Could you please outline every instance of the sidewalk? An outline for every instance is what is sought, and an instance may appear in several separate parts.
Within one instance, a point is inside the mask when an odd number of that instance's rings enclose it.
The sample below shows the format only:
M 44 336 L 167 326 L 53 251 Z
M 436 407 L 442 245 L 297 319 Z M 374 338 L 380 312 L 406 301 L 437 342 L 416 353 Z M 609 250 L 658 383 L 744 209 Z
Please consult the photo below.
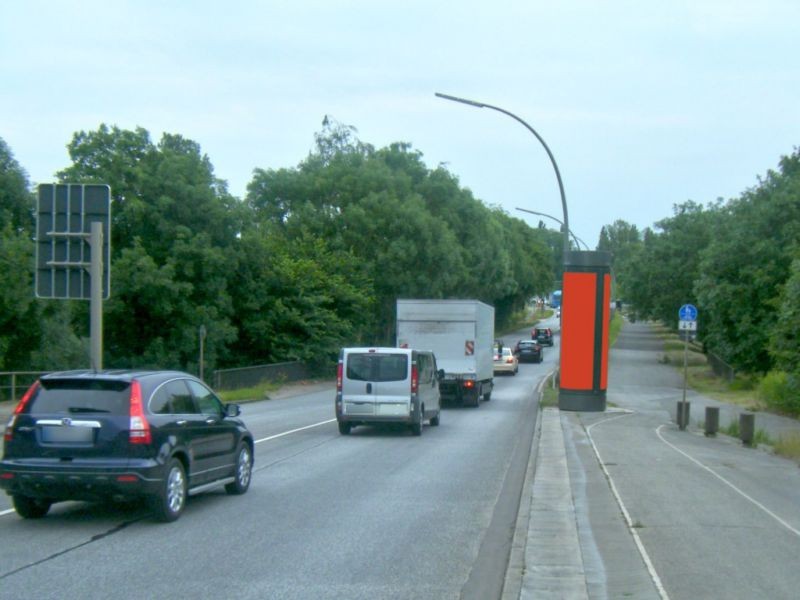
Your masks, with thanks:
M 752 531 L 769 531 L 792 549 L 798 541 L 793 536 L 800 526 L 794 489 L 800 476 L 790 462 L 758 450 L 745 449 L 737 439 L 720 434 L 714 439 L 702 435 L 706 406 L 720 407 L 720 429 L 746 411 L 740 406 L 722 403 L 688 390 L 686 399 L 691 403 L 689 430 L 681 432 L 674 423 L 677 404 L 683 393 L 683 373 L 660 362 L 664 345 L 647 324 L 627 323 L 611 352 L 608 395 L 609 409 L 604 413 L 580 413 L 543 409 L 532 458 L 524 489 L 503 600 L 551 598 L 600 599 L 623 597 L 658 599 L 706 596 L 696 587 L 700 580 L 717 586 L 718 597 L 747 597 L 749 578 L 775 583 L 774 590 L 794 589 L 794 575 L 777 576 L 768 572 L 780 559 L 763 557 L 776 543 L 759 540 Z M 681 455 L 676 443 L 697 456 L 743 488 L 755 496 L 775 476 L 789 485 L 765 493 L 766 501 L 792 523 L 772 532 L 775 523 L 745 503 L 739 495 L 720 493 L 720 482 Z M 788 433 L 800 433 L 800 421 L 757 411 L 754 425 L 774 439 Z M 721 548 L 742 548 L 739 552 L 748 566 L 736 570 L 734 561 L 720 568 Z M 630 516 L 615 485 L 612 473 L 632 511 Z M 670 585 L 663 585 L 658 572 L 666 572 Z M 710 528 L 719 541 L 703 532 Z M 657 557 L 652 563 L 645 546 Z

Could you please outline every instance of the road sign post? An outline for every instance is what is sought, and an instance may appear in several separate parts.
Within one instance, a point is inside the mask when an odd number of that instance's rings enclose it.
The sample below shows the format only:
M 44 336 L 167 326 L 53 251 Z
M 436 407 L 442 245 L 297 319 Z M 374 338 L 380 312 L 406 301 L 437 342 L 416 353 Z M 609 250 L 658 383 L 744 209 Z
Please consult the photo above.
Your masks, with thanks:
M 679 331 L 684 332 L 684 376 L 682 401 L 678 403 L 676 418 L 679 429 L 685 430 L 689 423 L 690 405 L 686 398 L 688 379 L 688 344 L 690 332 L 697 330 L 697 320 L 698 312 L 696 306 L 689 304 L 684 304 L 679 310 Z
M 84 299 L 90 301 L 90 329 L 91 369 L 102 370 L 102 304 L 110 295 L 110 186 L 103 184 L 41 184 L 38 188 L 36 223 L 36 253 L 35 294 L 37 298 L 60 299 Z

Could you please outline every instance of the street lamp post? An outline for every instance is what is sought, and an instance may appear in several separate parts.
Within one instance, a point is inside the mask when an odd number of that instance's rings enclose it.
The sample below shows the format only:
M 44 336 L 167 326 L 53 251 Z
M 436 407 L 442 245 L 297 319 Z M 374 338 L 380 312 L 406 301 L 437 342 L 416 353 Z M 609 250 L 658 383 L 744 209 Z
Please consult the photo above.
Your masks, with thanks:
M 553 155 L 543 138 L 527 123 L 521 118 L 506 110 L 499 107 L 437 92 L 435 95 L 440 98 L 480 108 L 488 108 L 500 112 L 509 116 L 517 121 L 527 128 L 538 140 L 542 145 L 547 153 L 555 172 L 559 188 L 562 204 L 564 228 L 563 251 L 565 260 L 569 249 L 569 225 L 567 205 L 563 183 L 557 164 Z
M 558 182 L 563 210 L 563 265 L 560 360 L 559 365 L 559 408 L 563 410 L 588 411 L 604 411 L 606 406 L 607 373 L 608 367 L 608 344 L 610 277 L 610 254 L 605 252 L 577 251 L 571 252 L 569 246 L 570 233 L 567 208 L 563 184 L 557 164 L 551 151 L 540 135 L 522 119 L 504 109 L 483 103 L 443 94 L 436 92 L 436 97 L 480 108 L 489 108 L 508 115 L 525 126 L 543 145 L 553 165 Z
M 548 214 L 521 208 L 517 207 L 516 210 L 524 212 L 535 215 L 542 216 L 549 218 L 557 222 L 563 227 L 565 227 L 564 223 L 560 220 L 555 217 Z M 586 250 L 590 250 L 588 246 L 583 240 L 579 238 L 570 230 L 569 233 L 575 241 L 577 249 L 580 249 L 580 244 L 582 244 Z

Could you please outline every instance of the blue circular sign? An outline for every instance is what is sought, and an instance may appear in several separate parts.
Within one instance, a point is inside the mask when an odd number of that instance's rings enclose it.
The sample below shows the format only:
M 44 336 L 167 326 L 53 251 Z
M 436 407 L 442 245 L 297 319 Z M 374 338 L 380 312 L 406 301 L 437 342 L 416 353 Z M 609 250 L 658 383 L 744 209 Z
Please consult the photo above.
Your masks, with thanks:
M 684 304 L 679 310 L 679 320 L 684 321 L 697 321 L 698 312 L 697 308 L 691 304 Z

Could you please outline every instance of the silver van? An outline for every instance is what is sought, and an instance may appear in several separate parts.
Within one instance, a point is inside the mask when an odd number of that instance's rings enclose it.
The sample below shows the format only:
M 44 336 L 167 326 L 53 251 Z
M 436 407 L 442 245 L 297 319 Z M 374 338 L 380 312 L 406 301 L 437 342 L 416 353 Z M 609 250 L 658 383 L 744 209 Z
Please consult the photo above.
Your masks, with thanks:
M 409 425 L 414 435 L 421 435 L 424 420 L 429 420 L 431 426 L 439 426 L 441 408 L 439 388 L 439 380 L 444 374 L 437 369 L 435 356 L 432 352 L 405 348 L 377 347 L 373 348 L 345 348 L 341 350 L 337 370 L 336 416 L 340 433 L 347 436 L 353 426 L 380 423 L 404 423 Z

